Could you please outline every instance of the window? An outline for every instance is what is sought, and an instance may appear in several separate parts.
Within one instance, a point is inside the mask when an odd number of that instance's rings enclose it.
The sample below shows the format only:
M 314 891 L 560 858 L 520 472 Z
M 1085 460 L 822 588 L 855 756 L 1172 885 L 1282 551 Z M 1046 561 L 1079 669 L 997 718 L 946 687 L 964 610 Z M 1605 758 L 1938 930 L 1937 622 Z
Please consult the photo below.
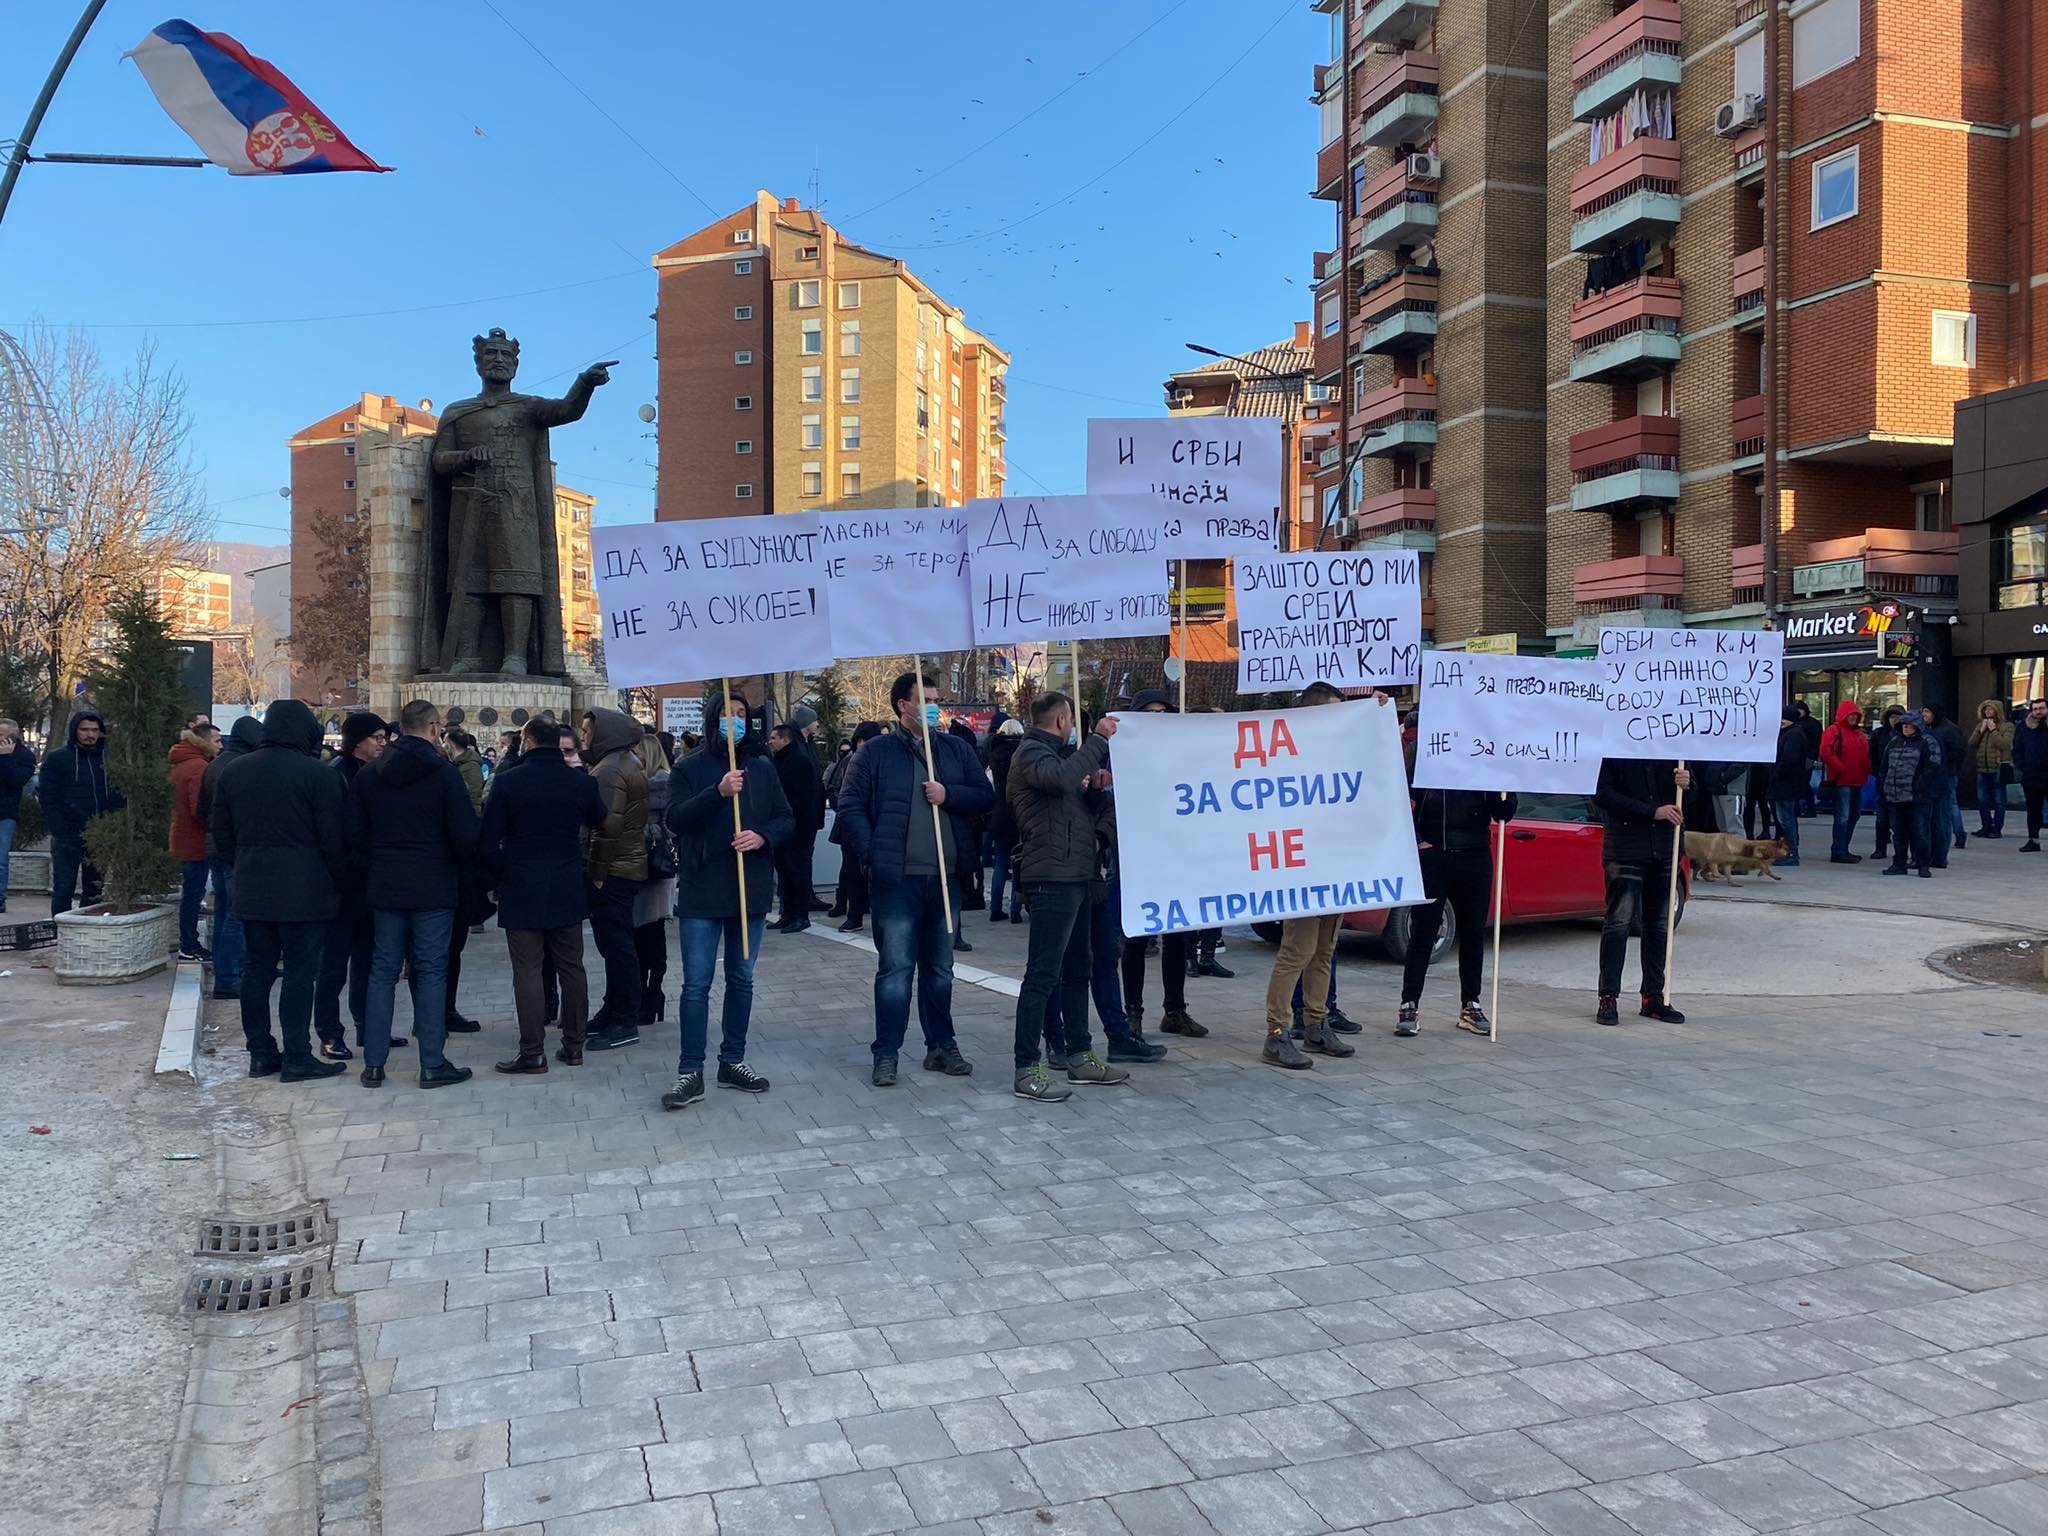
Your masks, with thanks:
M 798 254 L 799 260 L 810 261 L 819 260 L 820 248 L 816 245 L 799 246 Z
M 1950 482 L 1942 481 L 1932 484 L 1913 487 L 1915 499 L 1915 529 L 1925 532 L 1953 532 L 1953 516 L 1952 487 Z
M 861 377 L 859 368 L 841 370 L 841 401 L 845 403 L 855 403 L 861 400 Z
M 822 322 L 814 320 L 806 320 L 802 324 L 801 354 L 809 356 L 822 355 Z
M 1816 161 L 1811 170 L 1812 228 L 1816 230 L 1854 217 L 1859 211 L 1860 148 L 1853 147 L 1847 151 Z
M 1936 310 L 1932 314 L 1932 364 L 1938 367 L 1967 369 L 1976 366 L 1976 317 L 1971 313 Z
M 801 494 L 806 497 L 817 497 L 823 495 L 822 471 L 821 466 L 815 463 L 807 463 L 802 466 L 801 475 Z
M 1335 336 L 1341 328 L 1343 312 L 1343 296 L 1341 290 L 1327 295 L 1321 300 L 1321 334 L 1325 337 Z
M 752 440 L 736 440 L 734 452 L 738 455 L 751 455 L 755 449 Z
M 356 481 L 352 478 L 344 479 L 344 488 L 352 490 L 356 487 Z
M 842 282 L 837 285 L 837 306 L 842 309 L 850 309 L 859 308 L 861 304 L 861 284 L 857 282 Z
M 1667 414 L 1666 401 L 1666 379 L 1662 374 L 1651 376 L 1640 381 L 1637 388 L 1637 416 L 1662 416 Z
M 962 483 L 962 467 L 961 458 L 953 457 L 950 461 L 951 487 L 956 492 L 960 491 Z
M 849 464 L 842 467 L 842 497 L 856 497 L 862 494 L 862 474 L 859 464 Z
M 823 400 L 822 367 L 806 367 L 802 370 L 801 385 L 801 399 L 806 402 L 818 402 Z
M 808 450 L 822 449 L 823 440 L 822 415 L 808 414 L 802 417 L 801 432 L 801 446 Z
M 734 320 L 739 321 L 750 321 L 753 317 L 753 306 L 736 306 L 734 310 Z
M 920 376 L 925 373 L 928 365 L 928 359 L 927 344 L 920 334 L 916 346 L 916 369 Z
M 950 390 L 951 404 L 956 412 L 962 404 L 960 380 L 956 377 L 951 380 Z
M 961 421 L 957 416 L 950 419 L 949 426 L 951 441 L 957 446 L 961 440 Z
M 751 483 L 742 483 L 735 486 L 735 499 L 749 499 L 753 498 L 754 488 Z
M 738 229 L 733 232 L 732 240 L 735 245 L 751 245 L 753 241 L 753 232 L 748 229 Z
M 750 275 L 753 271 L 753 262 L 749 260 L 741 260 L 735 262 L 732 270 L 735 275 Z
M 842 355 L 847 357 L 860 356 L 862 352 L 862 339 L 861 324 L 858 320 L 841 322 L 840 330 Z
M 349 421 L 342 424 L 341 430 L 344 435 L 352 435 L 356 430 L 356 423 L 353 421 Z
M 1321 100 L 1320 107 L 1322 136 L 1321 143 L 1326 146 L 1336 141 L 1344 130 L 1344 91 L 1340 82 Z
M 1734 96 L 1739 102 L 1745 95 L 1762 99 L 1767 95 L 1764 76 L 1764 35 L 1759 30 L 1737 43 L 1734 52 Z
M 841 443 L 842 451 L 850 452 L 859 450 L 861 446 L 861 418 L 857 416 L 843 416 L 841 422 Z
M 754 404 L 752 395 L 740 395 L 735 397 L 735 409 L 741 411 L 751 410 Z
M 1997 535 L 1994 554 L 1999 586 L 1995 605 L 2000 609 L 2013 609 L 2039 606 L 2048 601 L 2048 591 L 2042 584 L 2048 580 L 2048 520 L 2013 525 Z
M 751 350 L 739 350 L 734 353 L 734 361 L 736 366 L 750 366 L 754 360 L 754 356 Z
M 1860 54 L 1861 0 L 1823 0 L 1795 17 L 1793 24 L 1793 53 L 1792 84 L 1798 88 L 1854 61 Z
M 353 458 L 355 454 L 355 444 L 347 444 L 343 446 L 345 456 Z
M 819 280 L 799 280 L 792 285 L 793 306 L 799 308 L 817 307 L 821 301 L 821 285 Z
M 926 390 L 920 389 L 916 392 L 916 425 L 920 431 L 926 430 L 929 424 L 930 410 L 929 394 Z

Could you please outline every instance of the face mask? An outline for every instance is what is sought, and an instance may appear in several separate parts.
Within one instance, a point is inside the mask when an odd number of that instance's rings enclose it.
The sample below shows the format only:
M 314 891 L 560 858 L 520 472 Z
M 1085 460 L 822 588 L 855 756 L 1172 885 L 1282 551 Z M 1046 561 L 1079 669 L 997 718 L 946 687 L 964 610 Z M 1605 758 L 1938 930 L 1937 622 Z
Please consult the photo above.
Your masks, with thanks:
M 924 707 L 924 719 L 927 729 L 936 731 L 940 726 L 941 708 L 935 703 L 927 702 Z
M 726 716 L 723 721 L 725 733 L 728 739 L 736 743 L 743 740 L 747 731 L 747 723 L 742 717 Z

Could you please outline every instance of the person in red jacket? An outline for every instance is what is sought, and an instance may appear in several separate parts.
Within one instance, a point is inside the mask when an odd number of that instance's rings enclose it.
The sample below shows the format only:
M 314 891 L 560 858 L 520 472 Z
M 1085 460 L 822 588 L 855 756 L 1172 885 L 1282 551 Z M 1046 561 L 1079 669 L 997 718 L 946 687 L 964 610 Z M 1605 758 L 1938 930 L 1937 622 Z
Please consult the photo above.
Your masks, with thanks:
M 182 864 L 182 885 L 180 907 L 180 960 L 205 962 L 212 957 L 199 940 L 198 918 L 208 879 L 207 827 L 198 812 L 199 790 L 206 766 L 216 753 L 216 736 L 210 722 L 202 719 L 194 722 L 169 749 L 169 777 L 174 797 L 168 843 L 170 851 Z
M 1870 744 L 1862 729 L 1860 708 L 1854 700 L 1845 700 L 1838 706 L 1833 724 L 1821 734 L 1820 757 L 1828 781 L 1834 784 L 1836 797 L 1830 862 L 1858 864 L 1862 858 L 1849 850 L 1861 811 L 1863 790 L 1871 775 Z

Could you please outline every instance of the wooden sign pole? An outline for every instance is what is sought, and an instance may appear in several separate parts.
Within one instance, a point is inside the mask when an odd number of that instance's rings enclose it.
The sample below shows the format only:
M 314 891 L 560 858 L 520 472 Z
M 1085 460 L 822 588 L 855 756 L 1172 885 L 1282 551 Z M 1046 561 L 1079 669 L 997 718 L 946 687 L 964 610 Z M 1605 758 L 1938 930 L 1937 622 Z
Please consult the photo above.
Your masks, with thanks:
M 951 909 L 950 880 L 945 853 L 945 841 L 940 805 L 928 802 L 933 822 L 942 906 L 947 934 L 956 933 Z M 928 719 L 926 715 L 921 657 L 913 656 L 912 676 L 917 718 L 923 745 L 928 780 L 936 782 L 936 772 Z
M 1505 862 L 1505 847 L 1508 823 L 1503 820 L 1496 822 L 1496 844 L 1492 898 L 1493 942 L 1492 992 L 1489 1016 L 1489 1040 L 1497 1042 L 1498 1032 L 1501 965 L 1500 958 Z
M 745 854 L 734 848 L 738 874 L 738 891 L 741 951 L 743 959 L 751 958 L 749 952 Z M 738 771 L 737 746 L 729 727 L 731 712 L 730 678 L 721 678 L 723 710 L 719 724 L 726 741 L 729 771 Z M 741 807 L 741 794 L 731 797 L 735 839 L 744 831 Z
M 1683 851 L 1683 792 L 1674 788 L 1674 799 L 1681 816 L 1674 827 L 1673 848 L 1667 904 L 1665 968 L 1663 1003 L 1667 1009 L 1671 1004 L 1671 977 L 1674 952 L 1679 866 Z M 1678 771 L 1686 771 L 1686 762 L 1682 758 L 1677 765 Z

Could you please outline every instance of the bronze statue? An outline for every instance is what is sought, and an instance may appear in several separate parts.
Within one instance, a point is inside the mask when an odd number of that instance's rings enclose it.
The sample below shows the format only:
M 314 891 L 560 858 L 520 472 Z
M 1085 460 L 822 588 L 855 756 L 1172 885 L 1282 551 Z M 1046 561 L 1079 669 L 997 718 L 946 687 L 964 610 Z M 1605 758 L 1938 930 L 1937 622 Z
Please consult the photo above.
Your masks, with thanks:
M 549 428 L 579 420 L 613 363 L 596 363 L 581 373 L 564 398 L 557 400 L 513 393 L 520 344 L 500 328 L 473 339 L 476 367 L 484 388 L 479 396 L 452 404 L 442 413 L 431 454 L 433 492 L 426 530 L 420 655 L 424 670 L 452 674 L 566 675 Z

